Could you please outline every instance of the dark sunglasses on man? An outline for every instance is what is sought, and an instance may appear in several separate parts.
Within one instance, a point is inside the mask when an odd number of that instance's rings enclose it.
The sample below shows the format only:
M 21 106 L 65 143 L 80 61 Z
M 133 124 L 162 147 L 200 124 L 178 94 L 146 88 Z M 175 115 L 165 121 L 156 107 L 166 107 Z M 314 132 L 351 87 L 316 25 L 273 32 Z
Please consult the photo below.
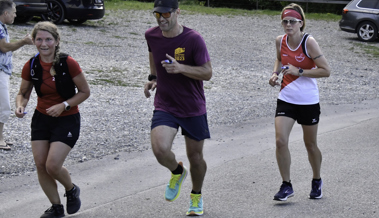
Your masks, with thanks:
M 169 18 L 171 17 L 171 13 L 175 12 L 175 10 L 171 10 L 171 11 L 163 13 L 158 12 L 154 11 L 153 13 L 156 18 L 158 19 L 162 16 L 164 18 Z

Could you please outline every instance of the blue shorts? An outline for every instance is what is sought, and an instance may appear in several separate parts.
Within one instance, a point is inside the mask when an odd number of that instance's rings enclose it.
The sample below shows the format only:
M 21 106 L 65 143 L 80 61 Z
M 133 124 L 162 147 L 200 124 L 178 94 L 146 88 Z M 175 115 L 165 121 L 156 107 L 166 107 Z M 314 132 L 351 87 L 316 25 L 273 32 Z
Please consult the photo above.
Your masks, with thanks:
M 58 117 L 53 117 L 43 114 L 36 109 L 32 117 L 31 130 L 31 141 L 41 140 L 45 140 L 49 141 L 49 143 L 58 141 L 64 143 L 73 148 L 75 144 L 79 137 L 80 131 L 80 113 L 75 114 L 66 116 Z
M 319 103 L 311 105 L 299 105 L 288 103 L 284 101 L 278 99 L 277 102 L 277 107 L 275 117 L 280 116 L 284 116 L 292 118 L 302 125 L 314 125 L 319 123 L 320 113 L 320 107 Z
M 207 119 L 207 114 L 199 116 L 182 118 L 173 116 L 169 113 L 155 110 L 153 114 L 152 122 L 151 126 L 151 130 L 158 126 L 162 126 L 162 125 L 171 127 L 176 129 L 180 126 L 182 130 L 182 134 L 188 137 L 197 141 L 201 141 L 210 137 L 209 129 Z

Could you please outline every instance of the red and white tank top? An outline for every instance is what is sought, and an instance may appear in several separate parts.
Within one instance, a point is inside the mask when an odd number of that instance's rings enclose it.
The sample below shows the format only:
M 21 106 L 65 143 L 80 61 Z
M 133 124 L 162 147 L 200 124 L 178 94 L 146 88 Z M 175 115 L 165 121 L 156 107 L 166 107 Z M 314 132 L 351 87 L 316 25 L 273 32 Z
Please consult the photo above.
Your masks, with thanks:
M 292 75 L 285 75 L 282 82 L 281 87 L 278 98 L 283 101 L 293 104 L 302 105 L 308 105 L 315 104 L 319 103 L 319 92 L 317 82 L 315 78 L 304 77 L 300 77 Z M 286 65 L 290 64 L 296 67 L 304 69 L 312 69 L 316 68 L 314 61 L 305 54 L 301 45 L 304 40 L 305 40 L 304 45 L 306 45 L 306 41 L 308 38 L 303 37 L 303 38 L 299 45 L 295 49 L 289 48 L 287 40 L 287 33 L 282 38 L 280 45 L 280 49 L 281 59 L 282 65 Z M 304 46 L 306 53 L 308 54 L 306 46 Z

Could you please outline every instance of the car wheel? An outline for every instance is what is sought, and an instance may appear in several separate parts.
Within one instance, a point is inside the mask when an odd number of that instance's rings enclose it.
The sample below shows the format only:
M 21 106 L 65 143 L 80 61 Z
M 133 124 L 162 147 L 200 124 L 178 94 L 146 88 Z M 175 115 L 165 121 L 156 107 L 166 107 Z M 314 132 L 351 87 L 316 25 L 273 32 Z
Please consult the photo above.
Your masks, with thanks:
M 68 21 L 72 24 L 76 25 L 81 24 L 87 21 L 87 19 L 68 19 Z
M 358 26 L 357 33 L 358 37 L 360 40 L 370 42 L 376 40 L 378 34 L 378 30 L 376 26 L 373 23 L 369 22 L 363 22 Z
M 64 8 L 61 3 L 55 0 L 48 0 L 46 2 L 48 6 L 48 12 L 46 13 L 41 15 L 42 19 L 46 21 L 50 21 L 56 24 L 58 24 L 62 23 L 65 18 L 65 15 Z
M 33 18 L 33 16 L 19 16 L 15 18 L 15 21 L 19 23 L 25 23 L 31 21 Z

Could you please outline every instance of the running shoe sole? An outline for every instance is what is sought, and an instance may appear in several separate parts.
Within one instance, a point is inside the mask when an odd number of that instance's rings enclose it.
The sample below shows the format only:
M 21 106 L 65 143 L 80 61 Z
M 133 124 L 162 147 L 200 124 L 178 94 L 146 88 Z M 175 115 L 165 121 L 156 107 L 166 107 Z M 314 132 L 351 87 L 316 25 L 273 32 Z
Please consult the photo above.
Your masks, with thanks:
M 294 196 L 294 193 L 293 193 L 289 195 L 284 198 L 280 198 L 274 197 L 274 200 L 281 201 L 285 201 L 289 198 Z
M 197 212 L 197 213 L 193 211 L 190 211 L 192 212 L 185 214 L 188 216 L 202 216 L 203 214 L 203 212 Z

